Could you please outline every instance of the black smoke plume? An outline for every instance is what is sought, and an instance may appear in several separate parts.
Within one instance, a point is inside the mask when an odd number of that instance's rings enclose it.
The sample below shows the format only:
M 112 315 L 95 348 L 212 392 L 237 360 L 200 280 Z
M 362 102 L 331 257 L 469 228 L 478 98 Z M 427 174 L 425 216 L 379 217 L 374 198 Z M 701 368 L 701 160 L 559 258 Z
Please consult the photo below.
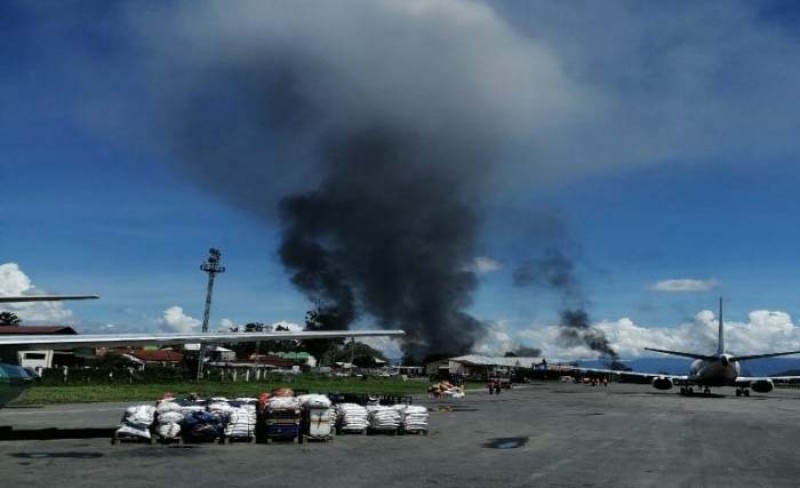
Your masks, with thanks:
M 357 318 L 359 306 L 385 328 L 403 328 L 409 336 L 405 352 L 418 359 L 433 354 L 461 354 L 469 351 L 474 343 L 484 332 L 484 324 L 462 311 L 470 302 L 470 295 L 476 285 L 475 274 L 466 268 L 473 256 L 478 223 L 474 210 L 453 192 L 453 179 L 437 171 L 435 165 L 419 167 L 428 155 L 415 151 L 415 139 L 384 132 L 371 131 L 338 140 L 325 151 L 324 160 L 328 171 L 322 184 L 313 192 L 285 197 L 280 204 L 284 231 L 280 254 L 285 266 L 293 272 L 292 281 L 310 297 L 320 301 L 324 308 L 335 308 L 347 325 Z
M 518 287 L 535 286 L 544 286 L 557 291 L 560 295 L 563 303 L 560 315 L 561 338 L 568 346 L 584 345 L 599 353 L 602 360 L 606 362 L 611 369 L 621 369 L 625 367 L 619 360 L 619 356 L 609 343 L 603 331 L 591 326 L 591 322 L 587 310 L 587 304 L 580 286 L 576 278 L 572 261 L 563 253 L 557 249 L 550 248 L 546 252 L 544 258 L 537 260 L 528 260 L 513 272 L 513 284 Z

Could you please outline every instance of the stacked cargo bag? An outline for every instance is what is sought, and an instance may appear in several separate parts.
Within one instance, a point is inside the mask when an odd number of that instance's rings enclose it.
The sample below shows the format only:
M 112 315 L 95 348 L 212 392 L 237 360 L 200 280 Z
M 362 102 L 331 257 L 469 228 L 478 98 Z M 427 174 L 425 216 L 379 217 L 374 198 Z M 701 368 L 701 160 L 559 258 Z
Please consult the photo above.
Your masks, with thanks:
M 180 439 L 181 424 L 183 420 L 182 407 L 177 402 L 170 400 L 162 400 L 156 404 L 156 432 L 161 440 L 167 441 L 178 440 Z
M 307 438 L 314 440 L 332 440 L 332 435 L 333 431 L 332 427 L 335 423 L 336 415 L 330 399 L 326 395 L 312 394 L 298 396 L 303 406 L 304 414 L 304 432 Z
M 206 411 L 206 403 L 204 400 L 190 399 L 181 399 L 176 401 L 181 407 L 181 412 L 185 417 L 192 414 L 194 412 L 202 412 Z
M 368 413 L 366 408 L 356 403 L 342 403 L 336 406 L 337 418 L 337 433 L 365 433 L 369 426 L 368 419 Z
M 234 408 L 227 400 L 212 400 L 208 405 L 207 410 L 211 413 L 216 415 L 219 417 L 223 424 L 227 424 L 229 418 Z
M 366 407 L 368 413 L 369 431 L 374 432 L 387 433 L 394 434 L 399 430 L 401 413 L 393 407 L 377 405 L 379 406 L 370 406 Z
M 422 433 L 427 435 L 428 427 L 428 412 L 427 408 L 423 406 L 407 405 L 397 405 L 393 407 L 400 413 L 400 431 L 404 433 Z
M 151 429 L 154 422 L 155 412 L 155 407 L 148 405 L 140 405 L 127 408 L 121 420 L 120 425 L 113 435 L 112 442 L 120 440 L 152 440 Z
M 255 438 L 257 417 L 256 414 L 256 406 L 253 404 L 247 404 L 240 406 L 231 408 L 226 426 L 224 431 L 225 439 L 239 441 L 251 441 Z
M 258 399 L 257 398 L 247 397 L 239 397 L 234 400 L 234 402 L 239 404 L 239 406 L 250 405 L 254 407 L 256 407 L 258 403 Z
M 217 415 L 210 412 L 202 411 L 191 411 L 189 414 L 185 415 L 181 427 L 181 431 L 183 435 L 183 439 L 188 442 L 212 442 L 221 438 L 223 434 L 223 426 L 221 418 Z

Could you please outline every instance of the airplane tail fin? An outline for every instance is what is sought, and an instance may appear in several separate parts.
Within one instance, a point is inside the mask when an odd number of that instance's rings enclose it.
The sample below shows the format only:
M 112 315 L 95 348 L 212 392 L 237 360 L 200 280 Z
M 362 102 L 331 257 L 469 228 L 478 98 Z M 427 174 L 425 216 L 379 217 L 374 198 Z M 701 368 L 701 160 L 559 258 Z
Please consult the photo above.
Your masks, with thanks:
M 726 354 L 725 353 L 724 328 L 723 313 L 723 300 L 720 296 L 719 303 L 719 314 L 718 337 L 718 347 L 716 353 L 718 355 Z

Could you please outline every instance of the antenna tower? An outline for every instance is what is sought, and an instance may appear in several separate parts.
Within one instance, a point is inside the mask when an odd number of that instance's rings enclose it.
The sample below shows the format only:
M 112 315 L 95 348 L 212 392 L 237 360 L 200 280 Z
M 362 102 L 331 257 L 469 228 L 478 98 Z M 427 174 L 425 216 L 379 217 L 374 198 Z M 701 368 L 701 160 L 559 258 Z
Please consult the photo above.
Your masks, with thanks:
M 209 251 L 209 255 L 205 262 L 199 268 L 208 274 L 208 282 L 204 313 L 202 325 L 202 334 L 208 333 L 208 325 L 212 300 L 213 288 L 216 274 L 225 272 L 225 267 L 220 266 L 221 258 L 221 250 L 212 247 Z M 197 378 L 199 380 L 203 378 L 203 373 L 206 348 L 205 342 L 201 342 L 198 359 Z

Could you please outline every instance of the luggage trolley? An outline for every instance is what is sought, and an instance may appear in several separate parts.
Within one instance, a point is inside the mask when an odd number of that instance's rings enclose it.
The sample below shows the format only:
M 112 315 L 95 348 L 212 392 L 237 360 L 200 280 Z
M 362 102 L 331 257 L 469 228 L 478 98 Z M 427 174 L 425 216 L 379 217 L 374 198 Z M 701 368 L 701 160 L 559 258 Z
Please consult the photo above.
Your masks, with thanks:
M 326 442 L 333 440 L 334 427 L 333 427 L 335 415 L 334 410 L 330 407 L 319 407 L 317 408 L 312 407 L 304 409 L 303 420 L 303 428 L 305 440 L 327 441 Z
M 297 443 L 302 443 L 303 437 L 302 438 L 301 422 L 302 418 L 300 409 L 276 409 L 266 408 L 259 424 L 258 433 L 258 440 L 263 442 L 270 443 L 274 440 L 290 440 Z

